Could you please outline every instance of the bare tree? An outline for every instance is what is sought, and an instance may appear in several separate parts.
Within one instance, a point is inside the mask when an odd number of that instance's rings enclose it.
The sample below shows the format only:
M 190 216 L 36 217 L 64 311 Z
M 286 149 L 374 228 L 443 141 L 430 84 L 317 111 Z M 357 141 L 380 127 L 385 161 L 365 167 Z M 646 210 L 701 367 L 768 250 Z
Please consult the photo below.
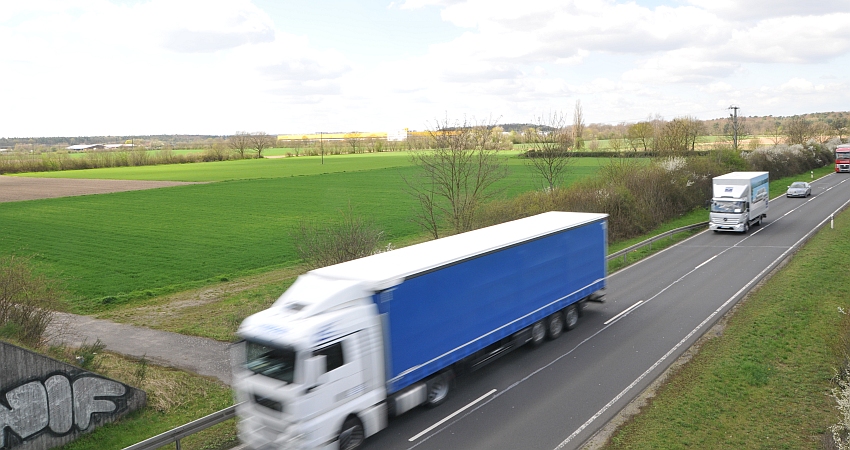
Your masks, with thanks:
M 429 131 L 432 149 L 414 152 L 411 157 L 414 165 L 419 169 L 415 177 L 405 179 L 409 192 L 419 201 L 420 207 L 413 219 L 426 229 L 434 238 L 438 238 L 444 224 L 456 233 L 472 230 L 476 210 L 486 201 L 498 193 L 493 184 L 507 176 L 507 170 L 496 150 L 487 148 L 487 143 L 492 141 L 492 123 L 477 124 L 466 120 L 451 122 L 446 118 L 441 122 L 437 120 L 435 129 Z
M 828 119 L 827 122 L 830 127 L 837 137 L 843 142 L 843 137 L 847 134 L 848 122 L 847 118 L 841 117 L 833 119 Z
M 302 221 L 296 234 L 296 250 L 301 258 L 311 267 L 320 267 L 339 263 L 371 255 L 379 251 L 384 234 L 377 226 L 360 216 L 356 216 L 350 203 L 347 211 L 342 211 L 340 220 L 320 224 L 313 222 Z
M 256 153 L 256 158 L 262 158 L 262 152 L 267 148 L 272 148 L 275 142 L 273 137 L 264 132 L 256 132 L 250 134 L 250 138 L 249 140 L 250 146 Z
M 664 153 L 681 154 L 695 150 L 695 145 L 698 137 L 704 133 L 704 128 L 703 123 L 695 118 L 688 116 L 673 119 L 672 121 L 663 123 L 658 129 L 655 138 L 655 150 Z
M 613 151 L 619 153 L 623 149 L 624 145 L 624 140 L 622 136 L 618 133 L 611 136 L 609 140 L 609 148 Z
M 54 318 L 54 313 L 59 309 L 63 291 L 59 282 L 35 271 L 31 257 L 11 256 L 0 257 L 0 334 L 7 338 L 11 338 L 33 347 L 42 347 L 49 337 L 47 331 Z
M 250 133 L 243 131 L 238 131 L 227 139 L 228 146 L 236 153 L 238 154 L 240 159 L 244 159 L 246 151 L 251 148 L 251 137 Z
M 639 150 L 647 151 L 653 147 L 653 139 L 655 132 L 653 125 L 647 121 L 636 123 L 628 127 L 627 134 L 627 138 L 631 147 L 635 151 Z
M 575 104 L 573 120 L 573 138 L 575 147 L 579 150 L 583 148 L 584 141 L 583 140 L 583 135 L 585 126 L 583 116 L 583 112 L 580 100 L 577 100 Z
M 567 127 L 565 114 L 554 112 L 545 117 L 540 117 L 536 121 L 539 125 L 535 128 L 529 128 L 525 134 L 529 149 L 526 153 L 526 164 L 533 173 L 540 176 L 551 193 L 561 183 L 568 170 L 571 160 L 570 146 L 572 145 L 572 134 Z
M 782 141 L 784 136 L 784 131 L 782 127 L 782 124 L 778 119 L 770 129 L 769 135 L 771 140 L 775 146 L 779 145 Z
M 353 136 L 345 138 L 345 141 L 351 148 L 350 154 L 357 154 L 358 152 L 358 147 L 360 146 L 360 142 L 359 138 L 355 136 Z
M 826 144 L 832 137 L 833 128 L 827 123 L 822 121 L 815 121 L 812 126 L 813 137 L 821 144 Z
M 793 116 L 785 121 L 784 125 L 785 137 L 786 143 L 790 145 L 797 144 L 805 144 L 810 139 L 814 138 L 814 130 L 811 122 L 803 117 L 801 116 Z

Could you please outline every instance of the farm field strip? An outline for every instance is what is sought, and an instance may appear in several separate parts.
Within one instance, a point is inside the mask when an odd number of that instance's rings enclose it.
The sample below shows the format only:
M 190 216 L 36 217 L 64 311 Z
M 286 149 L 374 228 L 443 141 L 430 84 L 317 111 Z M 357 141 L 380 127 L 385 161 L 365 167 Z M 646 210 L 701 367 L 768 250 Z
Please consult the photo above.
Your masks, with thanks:
M 367 154 L 326 156 L 322 165 L 322 158 L 318 156 L 308 156 L 274 159 L 252 159 L 229 161 L 130 167 L 124 167 L 16 174 L 14 176 L 46 178 L 114 179 L 131 180 L 180 181 L 204 182 L 249 179 L 290 177 L 345 172 L 376 170 L 397 167 L 407 167 L 411 165 L 409 152 L 385 152 Z M 571 166 L 575 172 L 580 173 L 589 170 L 595 171 L 608 158 L 573 158 Z M 523 167 L 524 160 L 517 157 L 518 151 L 503 151 L 503 155 L 509 167 Z

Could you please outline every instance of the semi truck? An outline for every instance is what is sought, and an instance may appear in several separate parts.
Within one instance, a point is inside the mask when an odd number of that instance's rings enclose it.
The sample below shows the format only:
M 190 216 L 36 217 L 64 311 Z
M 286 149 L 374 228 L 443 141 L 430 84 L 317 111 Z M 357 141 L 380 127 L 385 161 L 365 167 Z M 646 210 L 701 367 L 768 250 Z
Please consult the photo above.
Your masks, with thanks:
M 733 231 L 746 233 L 752 225 L 760 225 L 767 216 L 769 200 L 769 172 L 733 172 L 713 178 L 713 196 L 711 202 L 709 229 L 716 232 L 725 231 Z
M 835 149 L 835 172 L 840 173 L 845 173 L 850 172 L 850 144 L 839 144 Z
M 241 340 L 232 346 L 232 360 L 240 439 L 251 448 L 332 449 L 359 449 L 366 439 L 388 426 L 389 419 L 421 406 L 432 407 L 444 402 L 453 386 L 454 376 L 481 368 L 495 358 L 523 345 L 537 346 L 576 326 L 586 301 L 600 301 L 606 285 L 607 214 L 565 212 L 549 212 L 309 271 L 298 277 L 270 308 L 246 318 L 237 330 Z

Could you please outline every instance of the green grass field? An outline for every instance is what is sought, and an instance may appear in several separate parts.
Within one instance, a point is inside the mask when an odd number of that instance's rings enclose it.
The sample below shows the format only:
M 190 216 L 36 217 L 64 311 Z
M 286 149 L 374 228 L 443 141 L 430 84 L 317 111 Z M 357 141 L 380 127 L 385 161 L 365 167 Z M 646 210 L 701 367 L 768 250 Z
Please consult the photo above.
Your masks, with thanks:
M 15 176 L 55 178 L 142 180 L 202 182 L 304 176 L 344 172 L 355 172 L 400 167 L 407 167 L 411 165 L 409 152 L 385 152 L 352 155 L 316 156 L 308 156 L 274 159 L 253 159 L 217 162 L 93 169 L 16 174 Z M 519 151 L 505 151 L 500 153 L 512 170 L 511 176 L 521 184 L 531 185 L 534 181 L 528 181 L 531 177 L 524 165 L 524 160 L 518 157 Z M 581 177 L 595 172 L 599 166 L 607 162 L 607 158 L 574 158 L 571 163 L 572 178 Z
M 410 157 L 406 152 L 342 155 L 324 158 L 324 164 L 321 157 L 306 157 L 271 159 L 252 159 L 216 162 L 131 167 L 125 167 L 63 171 L 28 173 L 20 176 L 56 178 L 96 179 L 148 180 L 167 181 L 191 181 L 200 182 L 268 178 L 275 178 L 333 173 L 383 169 L 393 167 L 402 167 L 410 165 Z
M 317 157 L 237 161 L 166 166 L 150 166 L 61 172 L 61 175 L 88 178 L 183 180 L 229 180 L 206 184 L 110 194 L 10 203 L 0 205 L 0 254 L 19 253 L 34 254 L 45 269 L 66 281 L 73 299 L 69 309 L 82 314 L 104 310 L 130 299 L 151 297 L 298 263 L 292 235 L 300 220 L 330 221 L 349 208 L 377 224 L 390 242 L 408 241 L 423 233 L 409 218 L 416 205 L 406 190 L 402 177 L 415 171 L 406 155 L 386 153 L 327 157 L 323 167 Z M 511 175 L 500 183 L 508 196 L 536 188 L 536 181 L 515 153 L 504 154 Z M 593 174 L 606 159 L 576 158 L 570 181 Z

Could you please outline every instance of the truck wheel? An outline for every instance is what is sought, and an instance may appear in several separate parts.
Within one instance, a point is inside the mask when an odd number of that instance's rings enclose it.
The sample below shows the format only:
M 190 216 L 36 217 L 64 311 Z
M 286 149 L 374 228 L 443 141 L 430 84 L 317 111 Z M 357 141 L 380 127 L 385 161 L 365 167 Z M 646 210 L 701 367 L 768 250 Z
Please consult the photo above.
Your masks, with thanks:
M 562 315 L 560 311 L 554 313 L 547 318 L 547 334 L 549 339 L 552 340 L 556 339 L 562 334 L 564 327 L 564 320 Z
M 743 229 L 743 233 L 747 233 L 749 230 L 749 220 L 747 219 L 745 219 L 745 224 Z
M 365 440 L 365 432 L 361 421 L 357 417 L 353 416 L 346 419 L 339 434 L 339 450 L 354 450 L 362 448 Z
M 428 381 L 427 386 L 427 397 L 424 405 L 429 408 L 435 407 L 442 403 L 447 399 L 450 389 L 451 379 L 451 375 L 449 371 L 445 371 Z
M 568 307 L 565 311 L 564 316 L 565 314 L 565 326 L 566 330 L 571 330 L 575 328 L 578 322 L 579 318 L 578 310 L 575 304 Z
M 543 342 L 545 338 L 546 334 L 546 328 L 543 321 L 540 321 L 531 326 L 531 343 L 533 347 L 539 347 Z

